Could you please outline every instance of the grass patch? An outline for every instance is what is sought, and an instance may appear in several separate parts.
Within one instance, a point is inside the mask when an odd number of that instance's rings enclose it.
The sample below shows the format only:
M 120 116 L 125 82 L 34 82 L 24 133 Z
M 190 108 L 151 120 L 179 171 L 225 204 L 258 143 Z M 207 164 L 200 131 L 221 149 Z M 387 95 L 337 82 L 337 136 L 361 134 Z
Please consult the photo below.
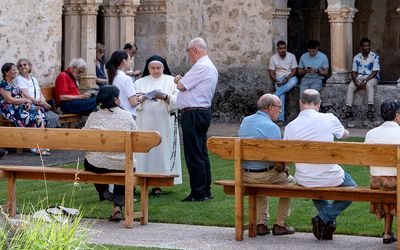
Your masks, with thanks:
M 233 196 L 228 196 L 223 193 L 223 188 L 213 184 L 212 189 L 215 198 L 211 201 L 196 203 L 180 202 L 190 191 L 188 176 L 184 161 L 182 156 L 183 176 L 184 184 L 169 188 L 162 189 L 168 194 L 161 196 L 150 196 L 149 205 L 149 221 L 156 222 L 203 225 L 225 226 L 234 227 L 234 201 Z M 85 217 L 107 219 L 112 211 L 112 204 L 107 201 L 99 202 L 97 194 L 92 184 L 80 184 L 78 188 L 69 182 L 53 182 L 47 181 L 48 203 L 54 206 L 59 200 L 72 201 L 72 204 L 65 204 L 70 207 L 78 207 L 85 212 Z M 336 232 L 340 234 L 375 236 L 381 236 L 383 229 L 383 221 L 376 221 L 375 216 L 369 213 L 369 202 L 355 202 L 337 219 L 338 227 Z M 297 231 L 311 232 L 311 218 L 316 215 L 316 211 L 310 199 L 294 199 L 292 203 L 292 211 L 287 223 L 295 227 Z M 46 196 L 44 182 L 37 181 L 17 180 L 17 205 L 26 204 L 36 204 Z M 213 180 L 228 179 L 233 179 L 233 162 L 221 159 L 210 153 Z M 369 167 L 343 166 L 344 170 L 349 172 L 359 186 L 369 186 Z M 0 204 L 7 203 L 7 180 L 0 180 Z M 275 222 L 277 203 L 278 198 L 272 198 L 270 204 L 271 224 Z M 347 141 L 363 141 L 363 138 L 352 138 Z M 123 249 L 140 249 L 138 248 L 119 248 Z M 141 198 L 138 193 L 135 198 Z M 76 167 L 75 163 L 69 167 Z M 290 172 L 294 173 L 294 166 Z M 138 203 L 134 206 L 139 209 Z M 247 197 L 245 201 L 247 207 Z

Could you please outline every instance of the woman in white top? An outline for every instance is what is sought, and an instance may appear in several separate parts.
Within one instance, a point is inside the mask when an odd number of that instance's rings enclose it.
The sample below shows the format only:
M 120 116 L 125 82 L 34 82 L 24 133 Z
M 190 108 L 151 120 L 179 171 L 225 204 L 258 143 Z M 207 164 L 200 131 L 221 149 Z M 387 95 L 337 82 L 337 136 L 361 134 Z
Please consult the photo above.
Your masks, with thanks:
M 120 92 L 116 86 L 103 86 L 96 97 L 96 103 L 100 108 L 99 110 L 91 113 L 88 118 L 83 129 L 106 130 L 116 130 L 127 131 L 136 130 L 136 124 L 130 113 L 119 108 L 120 102 L 119 96 Z M 116 152 L 87 152 L 84 164 L 85 170 L 97 173 L 124 172 L 124 164 L 125 158 L 124 153 Z M 120 221 L 122 218 L 122 214 L 121 210 L 124 205 L 124 199 L 125 189 L 124 185 L 114 185 L 113 193 L 108 192 L 108 184 L 94 184 L 101 200 L 107 199 L 114 202 L 114 209 L 113 213 L 110 217 L 110 221 Z
M 177 103 L 176 103 L 178 91 L 173 77 L 170 72 L 166 60 L 159 56 L 155 55 L 147 59 L 145 68 L 143 72 L 143 77 L 135 81 L 135 90 L 141 94 L 139 98 L 141 102 L 137 107 L 137 117 L 136 121 L 140 130 L 158 131 L 162 138 L 161 144 L 146 154 L 136 153 L 137 165 L 137 172 L 146 172 L 162 174 L 175 174 L 180 175 L 173 180 L 175 184 L 182 184 L 182 176 L 178 127 L 177 116 Z M 152 194 L 162 194 L 160 187 L 156 187 L 152 189 Z
M 365 143 L 394 144 L 400 144 L 400 101 L 396 100 L 386 100 L 381 105 L 381 115 L 384 121 L 382 125 L 369 131 L 366 136 Z M 382 167 L 370 166 L 370 188 L 372 189 L 397 191 L 397 170 L 395 166 L 391 167 Z M 371 202 L 370 212 L 376 215 L 377 219 L 384 218 L 385 222 L 384 226 L 383 243 L 386 244 L 397 241 L 397 240 L 393 233 L 392 228 L 393 216 L 396 215 L 396 203 Z
M 61 127 L 59 120 L 59 116 L 55 113 L 49 110 L 51 106 L 46 100 L 42 93 L 38 80 L 31 74 L 32 69 L 32 65 L 29 59 L 24 58 L 17 60 L 17 65 L 20 75 L 17 76 L 15 83 L 21 90 L 24 97 L 32 101 L 32 103 L 38 106 L 42 107 L 46 110 L 45 115 L 47 119 L 46 127 L 50 128 L 54 128 Z
M 109 61 L 106 66 L 109 79 L 109 82 L 120 90 L 120 106 L 125 110 L 131 113 L 134 119 L 136 118 L 136 107 L 138 103 L 134 86 L 133 79 L 124 73 L 129 70 L 131 66 L 131 59 L 126 51 L 119 50 L 113 52 Z

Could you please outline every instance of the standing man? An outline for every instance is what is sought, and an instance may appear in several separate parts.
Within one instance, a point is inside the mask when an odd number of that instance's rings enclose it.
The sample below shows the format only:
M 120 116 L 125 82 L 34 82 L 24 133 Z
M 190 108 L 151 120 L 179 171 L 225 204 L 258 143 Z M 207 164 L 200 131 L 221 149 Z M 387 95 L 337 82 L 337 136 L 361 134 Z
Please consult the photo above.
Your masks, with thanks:
M 319 110 L 321 101 L 319 92 L 312 89 L 304 91 L 301 95 L 300 100 L 300 107 L 301 111 L 296 119 L 289 123 L 286 128 L 284 134 L 284 139 L 289 140 L 322 141 L 333 142 L 334 137 L 344 139 L 349 137 L 349 131 L 345 130 L 337 117 L 330 113 L 325 114 L 318 112 Z M 347 173 L 337 164 L 318 164 L 296 163 L 296 170 L 295 177 L 298 184 L 307 187 L 326 187 L 349 186 L 357 186 L 351 176 Z M 353 201 L 337 201 L 317 200 L 313 200 L 314 205 L 318 211 L 318 215 L 312 218 L 313 232 L 314 236 L 319 240 L 332 240 L 336 227 L 336 217 L 342 213 Z
M 269 72 L 270 78 L 274 81 L 276 92 L 273 94 L 279 97 L 282 105 L 280 113 L 277 122 L 278 126 L 283 126 L 285 118 L 285 93 L 289 91 L 297 84 L 298 80 L 296 77 L 297 69 L 298 65 L 294 54 L 287 52 L 287 47 L 285 41 L 279 41 L 277 44 L 277 52 L 279 53 L 273 55 L 270 59 L 269 66 Z
M 239 132 L 239 137 L 247 138 L 270 139 L 281 140 L 281 132 L 279 127 L 273 122 L 277 120 L 280 113 L 281 103 L 280 99 L 276 95 L 268 94 L 264 94 L 257 102 L 258 111 L 254 114 L 244 118 L 241 124 Z M 288 170 L 284 163 L 255 161 L 243 161 L 244 181 L 248 183 L 255 183 L 278 184 L 288 185 L 296 183 L 294 177 L 288 174 Z M 291 234 L 295 233 L 294 228 L 288 226 L 284 221 L 289 216 L 291 199 L 289 198 L 280 198 L 277 213 L 276 224 L 273 225 L 272 231 L 273 235 L 278 235 Z M 256 232 L 259 235 L 269 234 L 270 230 L 267 225 L 269 217 L 269 201 L 267 195 L 258 195 L 256 202 L 257 223 Z
M 88 115 L 97 109 L 96 101 L 96 97 L 93 96 L 88 92 L 81 94 L 79 88 L 79 79 L 81 75 L 86 71 L 86 62 L 81 58 L 75 58 L 71 60 L 68 68 L 57 76 L 55 83 L 55 98 L 57 103 L 61 109 L 63 113 L 70 114 L 75 114 Z
M 127 52 L 131 59 L 133 60 L 134 57 L 137 52 L 138 48 L 136 44 L 134 43 L 126 43 L 124 46 L 123 50 Z M 127 71 L 126 72 L 127 75 L 132 77 L 133 81 L 134 81 L 139 77 L 142 72 L 139 70 L 133 70 L 133 68 L 131 64 L 131 68 Z
M 207 148 L 206 149 L 207 132 L 211 122 L 212 114 L 210 109 L 218 79 L 218 71 L 208 56 L 207 45 L 205 41 L 201 38 L 195 38 L 189 42 L 186 49 L 189 58 L 193 65 L 191 69 L 182 77 L 178 74 L 175 78 L 175 82 L 179 91 L 177 98 L 177 103 L 178 107 L 182 112 L 181 123 L 183 135 L 184 155 L 189 174 L 190 182 L 191 192 L 187 197 L 182 200 L 191 202 L 198 201 L 204 201 L 213 198 L 211 191 L 211 174 L 210 165 Z
M 361 52 L 356 55 L 353 60 L 352 72 L 351 74 L 352 80 L 349 85 L 347 90 L 346 107 L 347 108 L 346 115 L 346 119 L 354 116 L 352 105 L 354 92 L 360 89 L 366 89 L 368 98 L 368 106 L 367 117 L 371 119 L 374 118 L 373 110 L 374 100 L 374 91 L 375 85 L 377 85 L 379 80 L 379 76 L 378 72 L 380 71 L 379 56 L 375 52 L 371 51 L 371 41 L 367 38 L 362 38 L 360 41 L 360 48 Z
M 304 76 L 301 80 L 300 89 L 300 95 L 307 89 L 314 89 L 318 91 L 321 91 L 323 83 L 323 78 L 328 77 L 329 71 L 329 64 L 327 56 L 323 53 L 318 50 L 319 41 L 314 40 L 308 40 L 307 46 L 308 52 L 304 53 L 301 57 L 299 63 L 299 75 Z

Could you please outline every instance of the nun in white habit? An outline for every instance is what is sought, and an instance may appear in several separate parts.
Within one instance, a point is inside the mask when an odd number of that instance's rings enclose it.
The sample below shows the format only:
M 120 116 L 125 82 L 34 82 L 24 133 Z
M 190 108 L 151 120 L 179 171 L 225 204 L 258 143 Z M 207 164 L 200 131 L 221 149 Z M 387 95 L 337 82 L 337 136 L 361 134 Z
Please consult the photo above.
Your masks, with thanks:
M 182 184 L 182 176 L 180 150 L 180 144 L 177 117 L 177 103 L 176 105 L 178 90 L 174 82 L 174 78 L 171 74 L 165 59 L 159 56 L 155 55 L 147 59 L 145 68 L 143 72 L 143 77 L 135 81 L 135 88 L 137 93 L 139 93 L 139 100 L 140 104 L 136 107 L 137 115 L 136 122 L 140 131 L 158 131 L 162 138 L 161 144 L 155 148 L 151 149 L 149 153 L 136 153 L 136 172 L 142 172 L 166 174 L 175 174 L 180 175 L 173 180 L 175 184 Z M 162 194 L 160 187 L 156 187 L 152 189 L 152 194 Z

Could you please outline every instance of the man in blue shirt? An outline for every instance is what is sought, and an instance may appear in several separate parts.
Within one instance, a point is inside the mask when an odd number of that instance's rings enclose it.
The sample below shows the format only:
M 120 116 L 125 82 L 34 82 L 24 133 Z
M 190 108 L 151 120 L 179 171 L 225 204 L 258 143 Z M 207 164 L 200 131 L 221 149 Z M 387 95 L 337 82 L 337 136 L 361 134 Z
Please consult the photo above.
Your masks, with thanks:
M 278 126 L 273 122 L 277 120 L 281 107 L 281 102 L 278 96 L 270 94 L 266 94 L 261 96 L 257 103 L 258 111 L 254 114 L 244 118 L 241 124 L 239 132 L 239 137 L 248 138 L 272 139 L 281 140 L 281 132 Z M 286 184 L 289 185 L 297 183 L 294 178 L 288 174 L 287 168 L 284 163 L 255 161 L 243 161 L 244 181 L 250 183 Z M 296 231 L 291 227 L 284 223 L 290 212 L 290 198 L 280 198 L 277 213 L 276 224 L 273 225 L 272 234 L 277 235 L 292 234 Z M 264 235 L 270 233 L 267 223 L 269 216 L 268 196 L 257 196 L 256 206 L 257 208 L 257 235 Z
M 379 79 L 379 74 L 378 74 L 380 70 L 379 57 L 375 52 L 371 51 L 371 41 L 367 38 L 362 38 L 360 41 L 360 47 L 361 53 L 359 53 L 354 57 L 353 62 L 352 71 L 351 75 L 352 79 L 348 87 L 346 101 L 347 110 L 346 113 L 346 119 L 354 116 L 352 105 L 354 92 L 360 89 L 366 89 L 368 98 L 368 105 L 367 118 L 374 118 L 373 112 L 374 98 L 374 89 L 376 84 L 377 86 Z
M 319 92 L 322 88 L 323 83 L 323 79 L 329 75 L 329 64 L 327 56 L 323 53 L 318 50 L 318 46 L 319 42 L 315 40 L 308 40 L 307 46 L 308 52 L 304 53 L 301 57 L 299 62 L 299 66 L 298 70 L 299 74 L 304 77 L 301 79 L 300 90 L 300 95 L 307 89 L 314 89 Z

